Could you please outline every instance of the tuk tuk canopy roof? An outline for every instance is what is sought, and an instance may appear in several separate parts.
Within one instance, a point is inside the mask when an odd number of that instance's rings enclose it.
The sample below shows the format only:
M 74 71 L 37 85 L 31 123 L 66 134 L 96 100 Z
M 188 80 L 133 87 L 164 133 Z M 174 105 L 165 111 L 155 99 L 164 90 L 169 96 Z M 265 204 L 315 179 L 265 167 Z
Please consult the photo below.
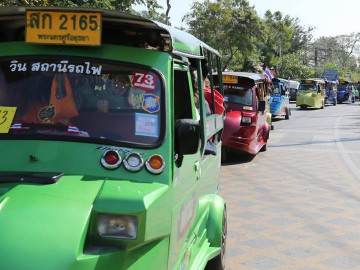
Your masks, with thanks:
M 82 12 L 98 12 L 102 14 L 102 37 L 103 43 L 118 44 L 122 45 L 126 37 L 122 38 L 127 32 L 132 31 L 131 36 L 129 33 L 129 38 L 134 34 L 148 42 L 155 48 L 160 47 L 159 49 L 181 57 L 197 58 L 201 59 L 205 57 L 203 49 L 210 51 L 214 54 L 220 56 L 219 52 L 200 40 L 188 33 L 161 23 L 144 18 L 136 15 L 118 11 L 102 9 L 87 8 L 51 7 L 2 7 L 0 10 L 0 42 L 9 41 L 24 41 L 25 37 L 25 26 L 26 20 L 25 18 L 26 10 Z M 139 44 L 134 44 L 134 46 L 139 46 Z
M 248 72 L 228 72 L 230 71 L 226 72 L 227 71 L 223 72 L 222 71 L 222 75 L 226 75 L 242 77 L 250 79 L 254 81 L 254 82 L 263 81 L 265 78 L 263 74 L 254 73 Z
M 306 79 L 302 79 L 301 82 L 302 83 L 306 83 L 306 81 L 313 81 L 318 83 L 322 83 L 325 84 L 325 80 L 320 78 L 310 78 Z

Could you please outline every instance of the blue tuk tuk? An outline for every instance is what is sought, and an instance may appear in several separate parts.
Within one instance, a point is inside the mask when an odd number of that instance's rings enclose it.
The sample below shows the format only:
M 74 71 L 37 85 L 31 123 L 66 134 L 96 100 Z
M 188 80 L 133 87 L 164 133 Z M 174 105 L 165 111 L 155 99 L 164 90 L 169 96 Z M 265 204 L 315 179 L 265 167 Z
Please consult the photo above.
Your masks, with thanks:
M 337 105 L 337 85 L 338 85 L 337 81 L 326 81 L 325 84 L 325 104 L 331 104 L 335 106 Z
M 337 88 L 337 102 L 340 103 L 351 101 L 353 104 L 355 101 L 355 93 L 353 83 L 352 81 L 345 80 L 341 79 L 343 80 L 340 80 Z
M 283 116 L 286 118 L 284 119 L 289 119 L 290 115 L 291 115 L 290 104 L 288 86 L 288 80 L 283 79 L 279 78 L 272 78 L 272 83 L 274 87 L 272 95 L 270 97 L 270 112 L 273 118 L 274 117 L 279 116 Z

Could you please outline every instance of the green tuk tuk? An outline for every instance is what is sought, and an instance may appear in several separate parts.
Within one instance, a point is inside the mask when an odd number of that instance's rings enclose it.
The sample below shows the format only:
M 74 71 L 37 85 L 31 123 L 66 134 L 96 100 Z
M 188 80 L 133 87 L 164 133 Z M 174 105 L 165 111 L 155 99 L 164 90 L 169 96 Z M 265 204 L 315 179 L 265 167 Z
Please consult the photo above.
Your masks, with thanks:
M 221 160 L 221 135 L 223 127 L 223 116 L 213 111 L 207 116 L 203 90 L 196 95 L 195 90 L 203 87 L 202 72 L 207 69 L 212 83 L 212 71 L 221 72 L 220 56 L 218 52 L 190 34 L 135 15 L 100 9 L 2 7 L 0 11 L 0 154 L 0 237 L 4 243 L 0 248 L 0 269 L 34 270 L 81 269 L 203 269 L 207 265 L 212 269 L 224 269 L 226 230 L 226 208 L 224 200 L 218 195 Z M 193 84 L 191 70 L 195 70 L 198 80 Z M 197 109 L 194 95 L 199 100 Z M 208 151 L 209 142 L 212 149 Z

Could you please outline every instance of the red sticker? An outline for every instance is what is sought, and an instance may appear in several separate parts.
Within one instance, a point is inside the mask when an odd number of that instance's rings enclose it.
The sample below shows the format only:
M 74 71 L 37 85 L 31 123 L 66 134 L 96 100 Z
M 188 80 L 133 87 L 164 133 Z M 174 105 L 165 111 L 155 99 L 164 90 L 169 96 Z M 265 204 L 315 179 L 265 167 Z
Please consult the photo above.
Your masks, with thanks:
M 156 88 L 156 76 L 153 76 L 155 75 L 149 73 L 139 72 L 134 71 L 133 73 L 132 71 L 132 85 L 137 88 L 142 90 L 147 91 L 155 90 Z

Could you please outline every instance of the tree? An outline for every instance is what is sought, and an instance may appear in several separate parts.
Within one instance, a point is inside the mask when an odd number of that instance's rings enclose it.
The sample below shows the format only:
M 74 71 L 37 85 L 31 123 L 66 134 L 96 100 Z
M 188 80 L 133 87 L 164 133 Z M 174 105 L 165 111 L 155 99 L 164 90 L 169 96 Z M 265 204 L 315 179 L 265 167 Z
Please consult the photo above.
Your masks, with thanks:
M 264 19 L 268 33 L 268 38 L 262 50 L 263 54 L 265 57 L 265 65 L 275 67 L 275 72 L 281 74 L 287 73 L 280 70 L 284 68 L 285 60 L 287 61 L 296 57 L 298 61 L 296 70 L 297 68 L 299 74 L 306 72 L 299 69 L 302 66 L 307 65 L 308 60 L 307 49 L 312 38 L 313 27 L 308 27 L 306 28 L 300 25 L 300 20 L 297 18 L 293 18 L 288 15 L 283 15 L 281 12 L 277 11 L 273 13 L 268 10 L 265 14 Z M 284 58 L 288 54 L 292 54 L 285 59 Z
M 184 16 L 183 20 L 189 25 L 189 31 L 200 39 L 207 43 L 211 46 L 218 49 L 223 57 L 223 67 L 236 70 L 247 70 L 252 69 L 254 65 L 258 65 L 261 61 L 259 48 L 265 39 L 264 24 L 255 12 L 254 7 L 250 7 L 248 0 L 227 0 L 212 2 L 206 0 L 203 2 L 194 2 L 190 12 Z
M 325 69 L 335 69 L 339 70 L 341 77 L 348 73 L 353 74 L 352 77 L 359 78 L 355 74 L 358 73 L 358 61 L 360 38 L 360 33 L 354 33 L 350 35 L 342 35 L 331 37 L 321 37 L 314 41 L 314 43 L 309 48 L 308 55 L 314 60 L 310 64 L 312 63 L 315 69 L 323 71 Z
M 315 71 L 315 70 L 304 64 L 302 60 L 303 58 L 304 51 L 299 51 L 297 52 L 284 55 L 282 59 L 282 65 L 280 71 L 279 69 L 278 77 L 284 78 L 288 78 L 298 80 L 306 78 L 315 77 L 319 77 L 321 73 L 320 74 Z

